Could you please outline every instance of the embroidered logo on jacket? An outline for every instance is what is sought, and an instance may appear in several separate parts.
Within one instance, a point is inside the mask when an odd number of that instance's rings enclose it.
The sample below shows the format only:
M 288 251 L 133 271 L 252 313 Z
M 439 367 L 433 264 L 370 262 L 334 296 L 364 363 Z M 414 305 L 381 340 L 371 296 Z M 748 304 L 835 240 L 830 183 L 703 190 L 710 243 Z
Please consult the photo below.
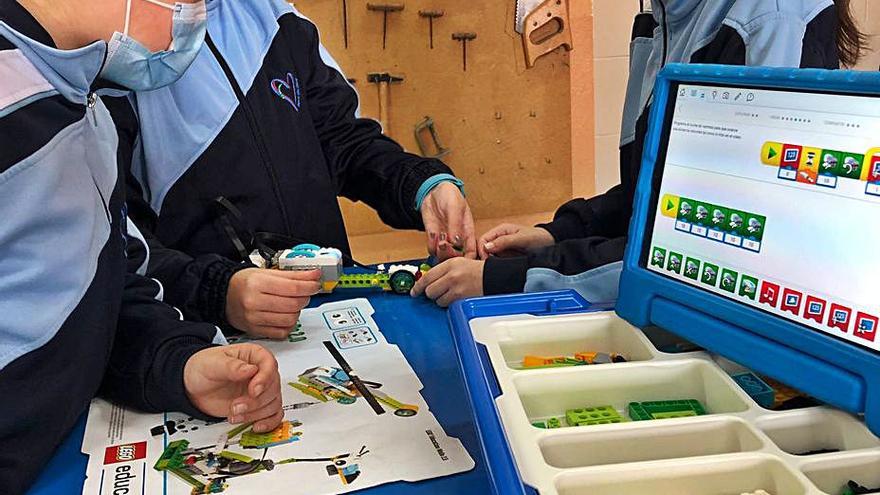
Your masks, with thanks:
M 291 73 L 288 72 L 285 79 L 276 79 L 272 80 L 271 85 L 272 90 L 278 97 L 287 102 L 299 113 L 301 106 L 301 93 L 300 84 L 298 78 Z

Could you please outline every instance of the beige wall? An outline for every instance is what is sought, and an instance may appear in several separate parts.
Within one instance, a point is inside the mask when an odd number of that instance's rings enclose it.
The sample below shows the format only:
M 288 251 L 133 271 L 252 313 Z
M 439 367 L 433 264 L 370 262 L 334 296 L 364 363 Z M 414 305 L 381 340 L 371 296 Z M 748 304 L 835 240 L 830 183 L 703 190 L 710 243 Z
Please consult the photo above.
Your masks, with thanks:
M 628 70 L 628 47 L 632 21 L 638 10 L 638 0 L 593 0 L 594 39 L 595 109 L 596 116 L 595 159 L 596 191 L 602 192 L 619 182 L 618 146 L 620 137 L 620 124 Z M 857 69 L 877 71 L 880 66 L 880 0 L 852 0 L 852 9 L 863 31 L 870 35 L 873 51 L 864 55 Z
M 620 139 L 620 127 L 627 80 L 629 59 L 629 41 L 633 19 L 638 12 L 638 0 L 593 0 L 594 36 L 595 111 L 596 118 L 595 135 L 595 174 L 596 190 L 602 193 L 619 182 L 619 162 L 618 147 Z

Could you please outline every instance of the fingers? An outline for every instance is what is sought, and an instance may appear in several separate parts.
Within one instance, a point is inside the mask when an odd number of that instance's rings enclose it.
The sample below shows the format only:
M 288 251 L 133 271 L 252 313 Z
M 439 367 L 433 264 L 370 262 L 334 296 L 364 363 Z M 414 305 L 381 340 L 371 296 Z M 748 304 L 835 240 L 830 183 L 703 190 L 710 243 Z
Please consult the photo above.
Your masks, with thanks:
M 250 381 L 248 385 L 248 392 L 251 397 L 258 397 L 265 391 L 273 387 L 278 391 L 280 380 L 277 361 L 274 355 L 269 351 L 261 346 L 252 344 L 240 344 L 224 348 L 229 355 L 256 368 L 256 372 L 251 374 Z
M 465 240 L 464 251 L 464 257 L 471 259 L 476 259 L 478 255 L 474 219 L 470 207 L 466 208 L 463 224 Z
M 322 277 L 322 270 L 314 270 L 303 271 L 299 270 L 272 270 L 268 271 L 268 274 L 279 277 L 291 280 L 310 281 L 320 281 Z
M 269 417 L 265 419 L 256 422 L 253 427 L 254 431 L 260 433 L 268 432 L 273 430 L 280 426 L 284 416 L 283 410 L 279 409 L 276 413 Z
M 245 305 L 249 310 L 272 313 L 286 313 L 291 314 L 300 312 L 310 304 L 310 297 L 285 297 L 266 294 L 255 294 L 250 296 L 248 300 L 245 301 Z
M 286 297 L 308 297 L 317 294 L 321 289 L 321 284 L 316 280 L 305 280 L 298 278 L 292 274 L 312 273 L 308 272 L 282 271 L 279 270 L 275 271 L 267 271 L 267 276 L 262 278 L 256 288 L 260 293 Z
M 486 259 L 492 252 L 489 248 L 494 248 L 493 242 L 500 237 L 512 234 L 518 231 L 518 226 L 511 224 L 500 224 L 487 232 L 478 240 L 478 251 L 479 249 L 481 259 Z
M 523 243 L 522 240 L 522 236 L 518 233 L 507 234 L 500 236 L 493 241 L 486 243 L 485 246 L 486 251 L 490 254 L 495 254 L 502 253 L 506 251 L 517 251 L 521 249 Z
M 445 262 L 436 266 L 421 276 L 412 289 L 411 294 L 414 297 L 418 297 L 424 294 L 425 290 L 428 286 L 444 276 L 451 268 L 451 263 Z
M 281 313 L 259 312 L 255 312 L 250 316 L 249 320 L 252 321 L 254 327 L 263 327 L 286 328 L 288 332 L 295 327 L 299 319 L 300 313 Z
M 220 366 L 211 365 L 204 368 L 203 373 L 206 378 L 216 381 L 243 382 L 255 376 L 259 370 L 257 366 L 239 358 L 233 355 L 226 354 L 225 358 Z
M 432 210 L 425 208 L 422 216 L 427 236 L 427 247 L 428 251 L 431 256 L 436 256 L 438 251 L 438 245 L 440 241 L 440 224 L 439 220 L 433 212 Z
M 248 333 L 253 336 L 267 338 L 273 340 L 278 340 L 278 341 L 287 339 L 293 329 L 290 327 L 282 327 L 260 326 L 254 326 L 249 329 Z
M 231 424 L 252 423 L 264 421 L 277 415 L 283 416 L 282 403 L 280 392 L 276 390 L 275 392 L 265 392 L 262 397 L 256 399 L 245 396 L 239 398 L 233 401 L 228 419 Z M 268 428 L 270 430 L 277 426 L 280 421 L 280 416 L 278 420 L 272 427 Z

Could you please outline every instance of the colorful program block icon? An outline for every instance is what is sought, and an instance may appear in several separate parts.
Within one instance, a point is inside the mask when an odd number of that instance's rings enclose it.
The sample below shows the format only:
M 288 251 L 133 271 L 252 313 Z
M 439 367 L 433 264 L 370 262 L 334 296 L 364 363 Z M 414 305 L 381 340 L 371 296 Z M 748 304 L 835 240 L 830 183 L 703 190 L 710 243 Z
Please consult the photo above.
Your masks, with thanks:
M 720 288 L 725 291 L 732 293 L 735 293 L 739 276 L 737 272 L 727 269 L 723 269 L 721 276 Z
M 766 142 L 762 148 L 762 163 L 766 165 L 777 167 L 780 166 L 782 157 L 783 147 L 783 143 L 773 142 Z
M 736 210 L 729 210 L 729 214 L 725 232 L 724 243 L 741 248 L 743 240 L 745 225 L 747 214 L 744 212 Z
M 782 156 L 778 173 L 778 178 L 786 180 L 797 181 L 797 173 L 800 166 L 802 151 L 802 147 L 793 145 L 784 145 L 782 151 Z
M 597 406 L 566 410 L 566 423 L 570 426 L 587 426 L 605 424 L 609 424 L 625 422 L 626 418 L 621 415 L 618 411 L 611 406 Z
M 836 328 L 846 333 L 848 332 L 852 315 L 852 309 L 836 303 L 831 305 L 829 313 L 828 326 L 832 328 Z
M 685 265 L 684 276 L 695 281 L 698 281 L 700 277 L 700 270 L 702 262 L 694 258 L 687 258 Z
M 859 312 L 856 318 L 856 323 L 854 333 L 855 336 L 870 342 L 875 342 L 878 328 L 878 317 L 873 316 L 865 313 Z
M 680 203 L 680 197 L 669 194 L 665 194 L 661 199 L 660 206 L 660 210 L 662 215 L 670 218 L 676 219 L 678 216 L 679 207 Z
M 819 166 L 818 185 L 825 187 L 833 188 L 837 188 L 838 179 L 837 172 L 840 162 L 843 158 L 843 154 L 840 152 L 829 150 L 823 150 L 822 155 L 822 159 Z
M 802 151 L 802 155 L 797 174 L 796 182 L 812 185 L 817 185 L 821 157 L 822 155 L 822 149 L 806 147 Z
M 835 175 L 839 177 L 857 180 L 861 179 L 862 172 L 865 155 L 849 153 L 843 152 L 845 153 L 841 153 L 841 158 L 835 171 Z
M 745 275 L 743 275 L 741 279 L 739 291 L 739 296 L 748 298 L 752 300 L 756 300 L 758 289 L 758 284 L 759 282 L 757 278 Z
M 651 261 L 651 265 L 661 268 L 664 268 L 666 263 L 667 253 L 666 249 L 658 247 L 654 247 L 652 251 Z
M 708 263 L 704 263 L 701 279 L 701 283 L 715 287 L 717 285 L 719 276 L 719 266 Z
M 670 252 L 667 264 L 666 270 L 680 275 L 682 273 L 683 261 L 684 258 L 682 254 L 673 252 Z
M 658 419 L 666 419 L 682 417 L 699 416 L 706 415 L 707 413 L 704 407 L 698 400 L 692 399 L 685 399 L 681 400 L 656 401 L 644 402 L 633 402 L 628 405 L 628 411 L 630 418 L 634 421 L 640 421 Z

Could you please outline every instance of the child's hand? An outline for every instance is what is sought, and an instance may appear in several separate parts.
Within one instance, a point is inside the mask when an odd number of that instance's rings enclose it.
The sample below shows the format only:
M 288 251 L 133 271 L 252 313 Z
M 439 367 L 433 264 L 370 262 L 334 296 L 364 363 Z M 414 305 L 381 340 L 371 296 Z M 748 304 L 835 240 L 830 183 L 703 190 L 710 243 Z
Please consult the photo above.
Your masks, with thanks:
M 423 221 L 428 238 L 428 252 L 441 261 L 451 258 L 462 256 L 472 259 L 477 257 L 474 229 L 474 220 L 467 201 L 462 194 L 458 187 L 450 183 L 442 183 L 429 193 L 422 204 L 421 211 Z
M 417 297 L 424 294 L 442 307 L 446 307 L 457 300 L 469 297 L 483 296 L 483 279 L 484 261 L 474 260 L 463 258 L 452 258 L 433 268 L 422 276 L 416 283 L 411 292 L 412 297 Z
M 239 344 L 220 347 L 213 347 L 194 354 L 187 362 L 184 369 L 184 385 L 190 401 L 203 413 L 216 417 L 226 417 L 230 423 L 254 423 L 253 429 L 257 432 L 268 432 L 278 427 L 283 418 L 280 383 L 277 361 L 269 350 L 254 344 Z
M 301 311 L 310 303 L 310 296 L 317 294 L 320 290 L 321 270 L 305 271 L 289 271 L 249 268 L 235 273 L 230 280 L 227 293 L 226 314 L 227 321 L 234 327 L 256 337 L 265 337 L 278 340 L 285 339 L 297 324 Z
M 491 255 L 516 254 L 523 254 L 527 251 L 553 245 L 555 240 L 548 230 L 538 227 L 532 227 L 510 224 L 502 224 L 485 233 L 478 241 L 478 248 L 481 259 L 486 259 Z

